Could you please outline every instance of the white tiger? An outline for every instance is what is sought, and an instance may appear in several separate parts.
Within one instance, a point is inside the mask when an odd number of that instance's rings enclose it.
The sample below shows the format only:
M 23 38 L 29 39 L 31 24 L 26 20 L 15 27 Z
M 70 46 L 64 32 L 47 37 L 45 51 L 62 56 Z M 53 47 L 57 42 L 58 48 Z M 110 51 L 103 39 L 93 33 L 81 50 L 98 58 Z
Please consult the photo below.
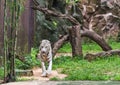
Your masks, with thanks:
M 41 60 L 42 71 L 42 75 L 40 76 L 44 77 L 50 74 L 51 74 L 52 66 L 52 50 L 51 45 L 49 40 L 42 40 L 42 41 L 39 48 L 38 58 Z M 48 67 L 46 69 L 46 63 L 45 65 L 46 61 L 48 63 Z

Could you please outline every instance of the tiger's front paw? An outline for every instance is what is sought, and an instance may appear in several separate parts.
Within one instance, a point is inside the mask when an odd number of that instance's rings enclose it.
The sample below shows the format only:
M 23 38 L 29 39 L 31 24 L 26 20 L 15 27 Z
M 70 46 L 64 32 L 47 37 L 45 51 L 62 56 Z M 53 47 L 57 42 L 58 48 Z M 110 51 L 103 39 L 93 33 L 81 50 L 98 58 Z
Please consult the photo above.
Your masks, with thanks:
M 46 71 L 45 73 L 44 71 L 41 76 L 42 77 L 46 77 L 47 75 Z
M 47 75 L 50 75 L 51 73 L 50 69 L 49 71 L 48 69 L 46 72 Z

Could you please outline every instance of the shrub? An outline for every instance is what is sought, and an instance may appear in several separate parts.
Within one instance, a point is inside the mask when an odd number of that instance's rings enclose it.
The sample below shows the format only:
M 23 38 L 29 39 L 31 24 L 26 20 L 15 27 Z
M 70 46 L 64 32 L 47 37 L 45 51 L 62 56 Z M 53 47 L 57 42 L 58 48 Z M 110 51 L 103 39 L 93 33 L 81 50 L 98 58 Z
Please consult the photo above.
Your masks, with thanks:
M 25 61 L 23 62 L 17 59 L 15 60 L 16 62 L 16 68 L 21 69 L 30 69 L 34 67 L 35 66 L 39 66 L 40 65 L 40 61 L 37 59 L 36 58 L 36 54 L 37 56 L 38 49 L 33 48 L 32 47 L 31 52 L 32 53 L 25 55 Z

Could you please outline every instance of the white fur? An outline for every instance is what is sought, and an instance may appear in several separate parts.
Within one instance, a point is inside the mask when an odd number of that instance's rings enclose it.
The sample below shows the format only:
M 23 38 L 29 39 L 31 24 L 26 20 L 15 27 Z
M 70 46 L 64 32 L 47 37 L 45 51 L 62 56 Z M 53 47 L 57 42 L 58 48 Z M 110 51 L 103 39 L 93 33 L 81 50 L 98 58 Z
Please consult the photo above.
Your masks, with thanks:
M 45 77 L 46 76 L 50 74 L 51 74 L 52 68 L 52 50 L 51 46 L 50 41 L 46 40 L 42 40 L 42 41 L 39 48 L 38 58 L 41 60 L 42 71 L 42 75 L 41 76 Z M 46 67 L 45 62 L 49 63 L 48 64 L 47 70 Z

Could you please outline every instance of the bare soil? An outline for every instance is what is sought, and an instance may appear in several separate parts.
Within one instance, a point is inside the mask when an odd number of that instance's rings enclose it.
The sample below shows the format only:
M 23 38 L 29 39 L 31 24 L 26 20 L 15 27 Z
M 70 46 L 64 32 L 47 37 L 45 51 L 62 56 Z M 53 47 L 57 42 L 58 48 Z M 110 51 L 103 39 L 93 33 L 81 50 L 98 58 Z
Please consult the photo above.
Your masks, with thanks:
M 60 71 L 60 69 L 56 70 L 52 70 L 52 73 L 46 77 L 41 77 L 42 69 L 40 68 L 33 68 L 33 76 L 25 76 L 19 77 L 19 79 L 23 79 L 34 80 L 38 80 L 45 81 L 43 80 L 47 81 L 50 80 L 50 79 L 55 77 L 59 79 L 63 79 L 68 76 L 66 74 L 62 74 L 58 71 Z

